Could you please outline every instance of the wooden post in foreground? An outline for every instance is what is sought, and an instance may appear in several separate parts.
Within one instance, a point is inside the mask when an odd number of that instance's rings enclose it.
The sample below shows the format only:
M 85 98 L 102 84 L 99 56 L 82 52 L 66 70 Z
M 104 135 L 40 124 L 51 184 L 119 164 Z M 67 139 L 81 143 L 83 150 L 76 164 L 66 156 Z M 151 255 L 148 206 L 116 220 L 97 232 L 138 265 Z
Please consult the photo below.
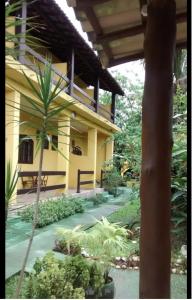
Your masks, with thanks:
M 171 163 L 172 120 L 172 107 L 173 59 L 175 46 L 176 26 L 176 6 L 174 0 L 151 0 L 148 6 L 148 15 L 145 42 L 145 70 L 146 70 L 143 102 L 142 121 L 142 158 L 141 181 L 141 225 L 140 248 L 140 298 L 150 299 L 155 299 L 170 298 L 170 260 L 171 256 L 170 233 L 170 204 L 171 192 L 170 185 Z

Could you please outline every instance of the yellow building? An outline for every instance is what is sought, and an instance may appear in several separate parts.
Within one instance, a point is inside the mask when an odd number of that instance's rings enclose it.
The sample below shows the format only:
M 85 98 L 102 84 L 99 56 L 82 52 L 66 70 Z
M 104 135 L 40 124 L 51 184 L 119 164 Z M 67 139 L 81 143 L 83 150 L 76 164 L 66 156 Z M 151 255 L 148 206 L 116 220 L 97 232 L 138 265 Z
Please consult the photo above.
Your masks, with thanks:
M 60 121 L 56 122 L 56 128 L 62 120 L 68 122 L 65 129 L 66 136 L 57 136 L 52 131 L 49 136 L 62 153 L 66 156 L 67 160 L 48 143 L 45 144 L 43 166 L 43 183 L 42 190 L 55 190 L 60 193 L 72 189 L 77 189 L 78 175 L 80 169 L 80 181 L 89 182 L 81 185 L 82 189 L 94 188 L 100 180 L 101 171 L 104 161 L 112 158 L 113 152 L 113 142 L 106 142 L 111 135 L 120 129 L 114 124 L 115 102 L 115 94 L 123 95 L 123 91 L 108 71 L 103 69 L 98 58 L 78 33 L 58 6 L 54 0 L 46 1 L 42 1 L 28 5 L 24 3 L 22 9 L 13 18 L 20 14 L 21 18 L 36 16 L 36 23 L 41 24 L 38 31 L 34 30 L 32 34 L 48 44 L 44 47 L 33 49 L 28 45 L 28 40 L 23 39 L 23 43 L 20 47 L 20 54 L 17 60 L 10 57 L 6 57 L 6 160 L 11 159 L 13 166 L 19 165 L 20 169 L 17 193 L 22 194 L 33 190 L 33 180 L 37 177 L 39 155 L 35 156 L 36 142 L 36 130 L 25 126 L 25 122 L 29 117 L 23 112 L 18 110 L 18 107 L 24 106 L 26 101 L 22 94 L 38 101 L 33 95 L 25 78 L 22 71 L 36 84 L 37 82 L 34 59 L 42 66 L 47 62 L 46 57 L 52 57 L 53 69 L 55 73 L 54 80 L 58 80 L 61 75 L 69 88 L 60 94 L 57 100 L 58 103 L 69 103 L 75 101 L 62 114 Z M 110 92 L 111 105 L 103 105 L 99 103 L 99 88 Z M 31 136 L 31 140 L 25 141 L 19 144 L 19 140 L 25 136 Z M 22 25 L 17 31 L 25 32 L 26 26 Z

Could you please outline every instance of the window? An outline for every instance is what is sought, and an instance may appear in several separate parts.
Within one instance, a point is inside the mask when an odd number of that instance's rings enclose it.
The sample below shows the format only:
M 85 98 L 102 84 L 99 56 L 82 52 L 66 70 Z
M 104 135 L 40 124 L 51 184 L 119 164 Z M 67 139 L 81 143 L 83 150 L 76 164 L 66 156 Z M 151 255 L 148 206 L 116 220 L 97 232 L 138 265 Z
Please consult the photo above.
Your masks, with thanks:
M 58 136 L 52 135 L 52 145 L 53 143 L 52 148 L 52 150 L 56 150 L 53 146 L 54 145 L 57 149 L 58 147 Z
M 19 150 L 18 163 L 29 164 L 33 164 L 33 152 L 34 144 L 32 139 L 22 140 L 26 137 L 28 136 L 24 135 L 19 135 Z

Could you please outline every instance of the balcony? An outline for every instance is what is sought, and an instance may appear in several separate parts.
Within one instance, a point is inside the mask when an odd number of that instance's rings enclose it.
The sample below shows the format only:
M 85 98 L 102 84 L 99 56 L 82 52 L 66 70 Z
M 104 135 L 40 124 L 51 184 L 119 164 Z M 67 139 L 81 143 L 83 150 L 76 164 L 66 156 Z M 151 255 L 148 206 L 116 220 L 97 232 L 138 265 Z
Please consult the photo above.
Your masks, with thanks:
M 74 58 L 71 61 L 71 68 L 69 69 L 73 72 L 69 74 L 69 79 L 66 75 L 65 76 L 66 72 L 61 73 L 56 66 L 58 64 L 53 64 L 52 69 L 54 72 L 54 76 L 53 83 L 56 84 L 60 77 L 64 80 L 63 86 L 66 82 L 66 86 L 63 91 L 68 94 L 75 99 L 80 103 L 89 108 L 89 109 L 102 116 L 114 124 L 115 102 L 115 94 L 112 94 L 112 104 L 106 106 L 99 103 L 99 84 L 97 81 L 97 86 L 90 90 L 94 96 L 93 97 L 86 91 L 77 85 L 74 81 L 75 74 L 73 74 L 74 66 Z M 41 55 L 27 45 L 25 44 L 22 48 L 22 53 L 19 57 L 19 61 L 35 72 L 38 72 L 37 67 L 34 61 L 36 60 L 41 69 L 46 64 L 49 62 Z

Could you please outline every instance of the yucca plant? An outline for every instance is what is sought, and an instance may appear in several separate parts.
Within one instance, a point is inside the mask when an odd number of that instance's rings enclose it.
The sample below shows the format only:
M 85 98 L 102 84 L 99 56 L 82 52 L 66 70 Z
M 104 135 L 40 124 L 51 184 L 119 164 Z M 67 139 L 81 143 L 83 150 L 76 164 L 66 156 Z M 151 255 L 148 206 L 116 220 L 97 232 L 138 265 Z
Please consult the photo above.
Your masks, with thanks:
M 5 221 L 7 221 L 8 209 L 10 204 L 12 200 L 15 195 L 15 191 L 18 180 L 18 171 L 17 166 L 14 171 L 12 165 L 12 164 L 10 160 L 8 160 L 6 164 L 5 184 Z
M 35 48 L 40 47 L 39 44 L 42 40 L 36 37 L 31 35 L 31 31 L 34 30 L 38 29 L 38 27 L 42 24 L 39 24 L 35 21 L 36 17 L 20 18 L 17 17 L 13 18 L 12 17 L 15 13 L 21 9 L 22 5 L 22 3 L 26 0 L 19 0 L 14 2 L 6 1 L 5 4 L 5 52 L 6 56 L 10 55 L 14 58 L 17 58 L 17 56 L 22 54 L 19 48 L 21 44 L 22 39 L 24 39 L 27 44 Z M 11 28 L 15 29 L 17 27 L 27 23 L 28 25 L 28 29 L 26 29 L 25 33 L 19 33 L 13 32 L 10 30 Z M 27 5 L 28 5 L 38 0 L 30 0 L 32 1 L 28 1 Z M 12 47 L 8 46 L 11 42 L 12 43 Z
M 57 98 L 62 91 L 66 90 L 67 84 L 62 82 L 65 80 L 61 78 L 56 82 L 54 87 L 52 84 L 54 80 L 54 73 L 52 69 L 52 64 L 48 58 L 48 64 L 46 64 L 42 71 L 39 65 L 36 66 L 37 70 L 36 76 L 37 80 L 37 85 L 23 72 L 24 77 L 26 80 L 29 88 L 34 96 L 36 97 L 37 101 L 29 97 L 24 94 L 20 93 L 25 100 L 27 104 L 23 104 L 18 108 L 20 112 L 25 113 L 28 117 L 28 121 L 22 122 L 22 126 L 35 129 L 36 133 L 35 135 L 37 140 L 35 155 L 40 153 L 38 173 L 38 180 L 34 216 L 32 226 L 32 233 L 29 242 L 27 250 L 22 267 L 20 275 L 18 284 L 14 298 L 17 298 L 20 292 L 22 282 L 25 268 L 28 258 L 32 243 L 37 222 L 38 222 L 38 206 L 40 195 L 41 178 L 43 161 L 43 152 L 45 140 L 49 141 L 54 149 L 59 152 L 66 159 L 65 155 L 62 153 L 50 139 L 50 132 L 54 132 L 58 136 L 62 135 L 66 136 L 64 128 L 67 127 L 67 120 L 61 116 L 64 110 L 74 103 L 74 101 L 71 101 L 67 104 L 60 104 L 56 102 Z M 33 135 L 25 137 L 25 139 L 31 139 Z M 9 104 L 10 107 L 15 107 L 14 104 Z M 55 124 L 60 121 L 60 126 Z

